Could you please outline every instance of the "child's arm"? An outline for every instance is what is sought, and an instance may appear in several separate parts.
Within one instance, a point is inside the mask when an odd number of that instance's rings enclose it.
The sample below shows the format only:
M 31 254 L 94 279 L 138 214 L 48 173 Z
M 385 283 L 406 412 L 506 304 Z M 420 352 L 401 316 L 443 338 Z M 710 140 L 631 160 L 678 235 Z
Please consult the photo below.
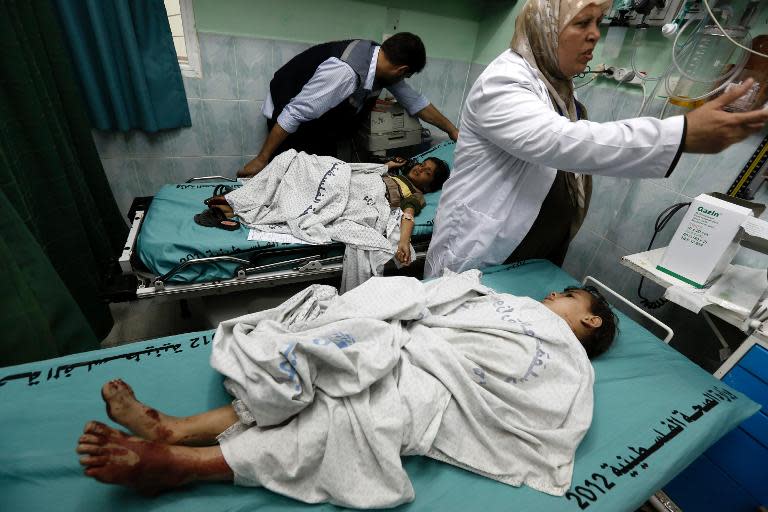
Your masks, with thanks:
M 409 162 L 404 158 L 400 157 L 396 157 L 391 160 L 386 162 L 385 165 L 387 166 L 388 170 L 397 169 L 402 167 Z
M 414 226 L 414 208 L 410 207 L 406 207 L 403 212 L 400 229 L 400 238 L 395 256 L 402 265 L 410 265 L 410 241 Z

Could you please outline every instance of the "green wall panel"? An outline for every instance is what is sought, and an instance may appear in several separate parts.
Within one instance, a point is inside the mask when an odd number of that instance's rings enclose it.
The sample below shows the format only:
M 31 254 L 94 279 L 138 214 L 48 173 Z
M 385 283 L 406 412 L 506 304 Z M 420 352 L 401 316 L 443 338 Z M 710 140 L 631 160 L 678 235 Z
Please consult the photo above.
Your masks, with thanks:
M 383 34 L 398 31 L 411 31 L 423 38 L 429 57 L 472 61 L 482 12 L 481 3 L 462 0 L 423 3 L 400 0 L 366 2 L 347 0 L 193 0 L 197 31 L 234 35 L 315 43 L 348 38 L 366 38 L 380 41 Z

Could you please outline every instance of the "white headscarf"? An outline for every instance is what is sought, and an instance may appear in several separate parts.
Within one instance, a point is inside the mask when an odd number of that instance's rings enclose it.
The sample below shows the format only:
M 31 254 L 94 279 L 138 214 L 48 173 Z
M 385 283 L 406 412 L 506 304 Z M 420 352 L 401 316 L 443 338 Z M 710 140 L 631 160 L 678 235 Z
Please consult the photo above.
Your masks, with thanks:
M 573 121 L 577 120 L 571 77 L 565 76 L 560 70 L 558 54 L 559 36 L 563 30 L 587 5 L 594 4 L 607 11 L 611 4 L 611 0 L 528 0 L 516 20 L 515 32 L 510 46 L 532 66 L 538 70 L 549 91 L 553 101 L 557 104 L 563 114 L 568 116 Z
M 552 100 L 558 107 L 561 113 L 573 121 L 578 120 L 572 80 L 560 70 L 558 53 L 559 37 L 564 28 L 587 6 L 593 4 L 598 6 L 605 12 L 611 5 L 611 0 L 528 0 L 516 19 L 515 30 L 510 47 L 538 71 L 539 76 L 546 85 Z M 591 177 L 567 171 L 566 180 L 571 199 L 578 211 L 577 218 L 572 220 L 571 237 L 575 236 L 586 215 L 592 190 Z M 583 107 L 580 118 L 587 119 L 587 113 Z

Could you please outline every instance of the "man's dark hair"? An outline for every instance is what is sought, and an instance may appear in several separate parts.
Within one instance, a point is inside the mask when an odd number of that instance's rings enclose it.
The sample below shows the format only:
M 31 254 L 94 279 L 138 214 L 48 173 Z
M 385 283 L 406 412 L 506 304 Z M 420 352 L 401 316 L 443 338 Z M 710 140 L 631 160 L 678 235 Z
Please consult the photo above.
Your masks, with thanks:
M 592 329 L 586 339 L 581 340 L 589 358 L 593 359 L 607 351 L 611 346 L 618 331 L 618 319 L 608 303 L 598 289 L 590 285 L 582 287 L 566 287 L 565 291 L 581 290 L 587 292 L 591 300 L 590 309 L 590 313 L 601 318 L 602 322 L 601 326 L 596 328 Z
M 450 170 L 448 164 L 442 159 L 435 157 L 428 157 L 423 162 L 430 161 L 434 163 L 436 167 L 432 182 L 431 183 L 427 192 L 434 192 L 442 189 L 443 185 L 449 176 Z
M 390 62 L 395 65 L 407 65 L 410 73 L 418 73 L 426 66 L 426 53 L 425 48 L 421 40 L 417 35 L 407 32 L 401 32 L 393 35 L 384 41 L 381 48 Z

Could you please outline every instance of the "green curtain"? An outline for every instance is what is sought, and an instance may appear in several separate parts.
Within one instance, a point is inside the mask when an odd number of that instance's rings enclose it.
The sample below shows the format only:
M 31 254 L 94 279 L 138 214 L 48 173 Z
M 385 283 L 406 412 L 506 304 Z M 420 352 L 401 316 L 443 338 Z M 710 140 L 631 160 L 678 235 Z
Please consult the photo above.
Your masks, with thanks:
M 0 265 L 3 271 L 0 301 L 0 323 L 5 333 L 0 344 L 0 366 L 52 357 L 99 347 L 99 340 L 108 334 L 113 322 L 108 307 L 99 298 L 99 283 L 125 239 L 128 227 L 121 219 L 92 138 L 89 124 L 52 4 L 47 0 L 0 0 L 0 157 Z
M 163 0 L 55 0 L 55 4 L 74 63 L 77 77 L 82 87 L 94 127 L 104 130 L 126 131 L 135 128 L 150 132 L 192 125 L 181 75 Z

